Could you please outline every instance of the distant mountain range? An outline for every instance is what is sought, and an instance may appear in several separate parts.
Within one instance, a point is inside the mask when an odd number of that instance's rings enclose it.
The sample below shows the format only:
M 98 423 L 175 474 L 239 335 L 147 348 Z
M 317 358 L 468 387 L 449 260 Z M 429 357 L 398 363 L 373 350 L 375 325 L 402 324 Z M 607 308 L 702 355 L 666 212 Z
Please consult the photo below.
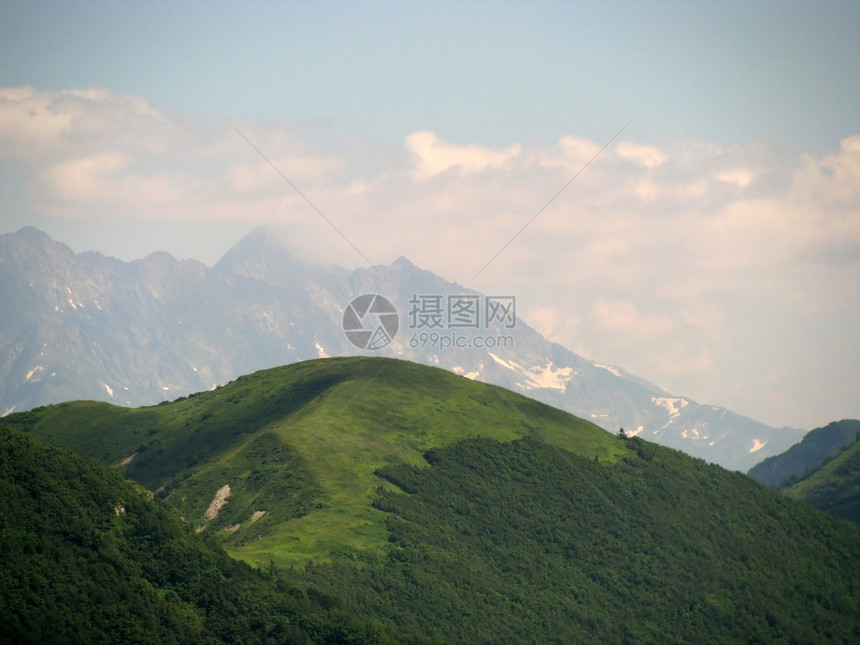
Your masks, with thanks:
M 544 338 L 515 315 L 515 302 L 506 296 L 487 296 L 447 281 L 401 258 L 390 265 L 350 270 L 302 262 L 293 256 L 270 229 L 260 228 L 238 243 L 213 267 L 160 252 L 128 263 L 93 252 L 76 253 L 32 227 L 0 237 L 0 414 L 72 399 L 94 399 L 132 406 L 150 404 L 210 388 L 256 370 L 318 357 L 369 353 L 404 358 L 444 368 L 470 378 L 501 385 L 590 420 L 614 434 L 618 429 L 743 472 L 764 458 L 780 453 L 803 437 L 803 430 L 771 427 L 728 410 L 669 393 L 617 367 L 586 359 Z M 394 305 L 399 329 L 393 337 L 381 322 L 385 314 L 374 309 L 384 301 L 359 303 L 350 324 L 366 325 L 375 350 L 359 349 L 344 332 L 344 313 L 352 300 L 363 294 L 380 294 Z

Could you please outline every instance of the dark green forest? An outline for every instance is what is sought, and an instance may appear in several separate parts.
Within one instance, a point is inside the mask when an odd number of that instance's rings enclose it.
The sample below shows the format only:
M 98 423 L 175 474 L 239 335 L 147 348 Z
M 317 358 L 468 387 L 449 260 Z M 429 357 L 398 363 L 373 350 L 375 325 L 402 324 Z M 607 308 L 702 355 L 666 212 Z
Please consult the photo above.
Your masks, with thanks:
M 64 450 L 39 444 L 15 431 L 0 426 L 0 641 L 12 643 L 231 643 L 396 643 L 425 641 L 409 638 L 341 609 L 337 600 L 311 589 L 303 590 L 230 558 L 214 544 L 193 534 L 181 521 L 176 511 L 150 498 L 149 493 L 103 466 L 83 459 Z
M 374 505 L 388 512 L 391 548 L 386 558 L 361 560 L 360 554 L 345 553 L 340 563 L 308 567 L 302 578 L 340 596 L 366 616 L 384 616 L 399 628 L 462 642 L 726 643 L 852 643 L 860 640 L 860 534 L 854 527 L 771 492 L 749 478 L 634 438 L 628 441 L 629 456 L 611 468 L 530 439 L 504 443 L 477 438 L 426 453 L 431 468 L 393 467 L 379 473 L 405 493 L 380 492 Z
M 780 488 L 786 495 L 803 501 L 835 516 L 844 518 L 860 526 L 860 441 L 856 441 L 803 477 L 798 480 L 790 479 Z

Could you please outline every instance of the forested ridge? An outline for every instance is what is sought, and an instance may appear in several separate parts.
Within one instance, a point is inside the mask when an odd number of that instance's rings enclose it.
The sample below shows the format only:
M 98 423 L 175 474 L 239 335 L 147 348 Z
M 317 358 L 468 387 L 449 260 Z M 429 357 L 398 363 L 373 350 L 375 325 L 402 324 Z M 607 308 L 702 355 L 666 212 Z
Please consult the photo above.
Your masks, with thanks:
M 487 439 L 470 440 L 426 454 L 431 467 L 393 466 L 380 474 L 405 492 L 380 492 L 374 504 L 389 513 L 391 549 L 385 559 L 351 563 L 346 553 L 339 563 L 308 567 L 303 578 L 339 594 L 366 616 L 388 616 L 397 627 L 460 642 L 610 643 L 857 642 L 860 637 L 860 533 L 854 527 L 768 490 L 749 478 L 634 438 L 628 441 L 629 456 L 610 468 L 532 439 L 503 443 Z

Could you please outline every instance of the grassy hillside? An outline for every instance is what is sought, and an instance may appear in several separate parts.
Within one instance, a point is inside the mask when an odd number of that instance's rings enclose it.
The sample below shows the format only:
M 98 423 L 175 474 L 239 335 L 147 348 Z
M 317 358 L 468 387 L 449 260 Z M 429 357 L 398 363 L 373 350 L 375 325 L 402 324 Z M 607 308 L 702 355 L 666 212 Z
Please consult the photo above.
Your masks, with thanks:
M 805 478 L 784 488 L 783 492 L 789 496 L 803 501 L 817 508 L 860 525 L 860 441 L 854 443 L 813 471 Z
M 385 514 L 370 504 L 380 486 L 396 489 L 375 473 L 382 467 L 405 463 L 422 466 L 424 451 L 478 435 L 508 441 L 536 434 L 574 453 L 609 464 L 623 454 L 623 442 L 594 425 L 530 399 L 441 370 L 390 359 L 357 357 L 319 360 L 258 372 L 218 389 L 157 406 L 131 409 L 92 402 L 72 402 L 9 416 L 5 421 L 33 436 L 110 464 L 179 508 L 189 524 L 215 536 L 231 554 L 256 564 L 302 565 L 309 561 L 327 561 L 344 548 L 383 553 L 388 545 Z M 230 491 L 216 516 L 208 520 L 206 514 L 219 492 L 226 493 L 225 485 Z
M 188 530 L 171 508 L 150 499 L 149 494 L 104 466 L 56 448 L 40 444 L 7 427 L 0 427 L 0 642 L 21 643 L 312 643 L 402 643 L 405 637 L 337 608 L 334 599 L 279 582 L 232 559 Z
M 219 389 L 155 407 L 131 410 L 84 402 L 48 407 L 6 418 L 20 430 L 100 459 L 178 507 L 189 525 L 247 561 L 268 567 L 284 584 L 310 586 L 342 599 L 344 607 L 391 629 L 464 643 L 525 642 L 665 643 L 712 642 L 859 642 L 860 634 L 860 530 L 769 489 L 747 477 L 635 438 L 623 440 L 586 422 L 513 393 L 417 364 L 378 358 L 322 359 L 253 374 Z

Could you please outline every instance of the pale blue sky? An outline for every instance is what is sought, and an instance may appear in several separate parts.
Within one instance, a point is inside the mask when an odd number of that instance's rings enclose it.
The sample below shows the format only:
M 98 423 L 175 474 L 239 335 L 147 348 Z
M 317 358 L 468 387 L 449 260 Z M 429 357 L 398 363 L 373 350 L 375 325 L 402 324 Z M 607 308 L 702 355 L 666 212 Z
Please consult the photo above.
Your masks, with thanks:
M 842 417 L 860 417 L 860 6 L 860 2 L 15 2 L 0 0 L 0 235 L 33 224 L 78 251 L 95 250 L 131 261 L 158 249 L 213 264 L 232 244 L 261 224 L 273 221 L 287 225 L 296 253 L 353 267 L 364 263 L 231 128 L 236 124 L 373 262 L 388 263 L 402 255 L 445 278 L 485 292 L 516 294 L 521 317 L 549 338 L 597 361 L 619 365 L 677 394 L 726 407 L 773 425 L 817 426 Z M 628 121 L 624 133 L 479 276 L 472 276 Z
M 632 117 L 631 135 L 646 143 L 697 137 L 733 146 L 757 138 L 811 152 L 822 152 L 860 128 L 860 2 L 444 2 L 440 3 L 314 2 L 3 2 L 0 11 L 0 84 L 31 85 L 43 90 L 98 85 L 190 112 L 210 112 L 249 119 L 286 119 L 307 124 L 326 122 L 338 133 L 396 145 L 408 131 L 430 129 L 451 142 L 503 145 L 513 141 L 555 141 L 566 133 L 596 139 L 607 138 Z

